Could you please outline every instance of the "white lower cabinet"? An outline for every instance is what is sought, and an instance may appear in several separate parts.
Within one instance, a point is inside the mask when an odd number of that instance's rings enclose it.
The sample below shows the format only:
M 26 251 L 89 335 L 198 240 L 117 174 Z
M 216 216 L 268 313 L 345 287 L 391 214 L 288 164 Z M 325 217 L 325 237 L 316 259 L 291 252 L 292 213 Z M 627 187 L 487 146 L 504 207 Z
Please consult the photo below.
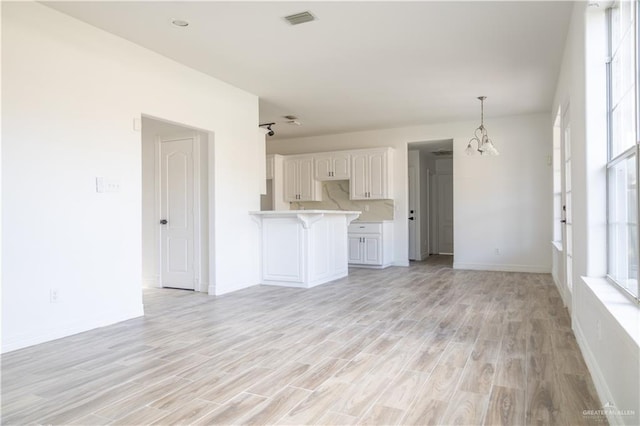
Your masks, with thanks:
M 361 213 L 353 211 L 321 210 L 284 210 L 282 211 L 270 211 L 252 212 L 251 216 L 260 228 L 261 242 L 262 284 L 306 288 L 310 288 L 348 275 L 347 236 L 348 224 Z
M 348 262 L 352 266 L 383 268 L 392 265 L 392 244 L 393 240 L 392 231 L 393 222 L 362 222 L 354 221 L 349 225 L 348 236 Z

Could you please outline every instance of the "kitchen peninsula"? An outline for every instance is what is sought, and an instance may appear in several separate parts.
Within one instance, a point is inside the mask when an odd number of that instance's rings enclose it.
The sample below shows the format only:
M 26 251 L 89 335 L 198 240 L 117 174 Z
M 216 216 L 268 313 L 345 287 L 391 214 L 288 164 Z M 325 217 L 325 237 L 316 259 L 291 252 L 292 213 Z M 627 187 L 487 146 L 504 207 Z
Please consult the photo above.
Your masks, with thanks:
M 251 217 L 259 224 L 261 234 L 262 284 L 309 288 L 346 276 L 348 272 L 348 241 L 347 237 L 348 225 L 360 215 L 360 211 L 321 210 L 281 210 L 277 211 L 268 211 L 250 212 Z

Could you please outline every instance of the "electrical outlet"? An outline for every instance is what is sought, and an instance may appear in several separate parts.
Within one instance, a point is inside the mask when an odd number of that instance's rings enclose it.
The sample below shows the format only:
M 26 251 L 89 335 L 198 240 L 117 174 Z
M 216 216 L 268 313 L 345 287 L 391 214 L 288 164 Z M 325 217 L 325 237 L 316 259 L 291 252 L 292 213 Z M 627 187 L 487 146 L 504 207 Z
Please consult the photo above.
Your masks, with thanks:
M 366 204 L 364 206 L 364 211 L 367 212 L 369 211 L 369 206 L 370 205 Z
M 50 303 L 57 303 L 59 300 L 59 290 L 57 289 L 50 289 Z

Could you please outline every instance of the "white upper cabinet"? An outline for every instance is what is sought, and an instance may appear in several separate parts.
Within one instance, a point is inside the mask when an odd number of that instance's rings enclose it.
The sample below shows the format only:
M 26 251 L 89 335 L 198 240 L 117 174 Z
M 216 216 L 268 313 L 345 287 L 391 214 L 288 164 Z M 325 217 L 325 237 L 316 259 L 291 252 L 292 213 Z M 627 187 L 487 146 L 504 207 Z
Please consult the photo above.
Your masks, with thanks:
M 314 179 L 314 160 L 313 156 L 294 156 L 288 157 L 284 160 L 284 197 L 285 201 L 293 202 L 298 201 L 320 201 L 321 197 L 320 183 Z
M 267 155 L 266 158 L 266 179 L 273 179 L 274 177 L 275 160 L 274 155 Z
M 333 153 L 316 154 L 314 157 L 315 159 L 315 179 L 320 181 L 331 180 L 346 180 L 350 178 L 350 153 L 331 152 Z
M 280 198 L 286 202 L 307 201 L 321 201 L 322 196 L 321 181 L 340 180 L 350 180 L 350 199 L 359 200 L 393 199 L 392 148 L 373 148 L 349 151 L 340 151 L 277 157 L 274 164 L 273 156 L 267 156 L 267 179 L 272 178 L 276 174 L 274 185 L 284 189 L 284 196 Z M 280 183 L 280 174 L 284 170 L 284 184 Z
M 388 148 L 357 151 L 351 153 L 350 199 L 355 200 L 378 199 L 388 199 L 392 198 L 392 173 L 390 165 L 391 161 L 392 150 Z

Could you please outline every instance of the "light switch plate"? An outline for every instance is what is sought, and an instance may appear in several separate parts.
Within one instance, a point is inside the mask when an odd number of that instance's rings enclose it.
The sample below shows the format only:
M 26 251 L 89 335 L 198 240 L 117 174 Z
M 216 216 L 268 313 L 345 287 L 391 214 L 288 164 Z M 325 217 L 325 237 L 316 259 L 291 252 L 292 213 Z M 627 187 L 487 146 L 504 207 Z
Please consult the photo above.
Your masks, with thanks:
M 96 177 L 96 192 L 99 193 L 104 193 L 105 191 L 105 181 L 104 177 Z

